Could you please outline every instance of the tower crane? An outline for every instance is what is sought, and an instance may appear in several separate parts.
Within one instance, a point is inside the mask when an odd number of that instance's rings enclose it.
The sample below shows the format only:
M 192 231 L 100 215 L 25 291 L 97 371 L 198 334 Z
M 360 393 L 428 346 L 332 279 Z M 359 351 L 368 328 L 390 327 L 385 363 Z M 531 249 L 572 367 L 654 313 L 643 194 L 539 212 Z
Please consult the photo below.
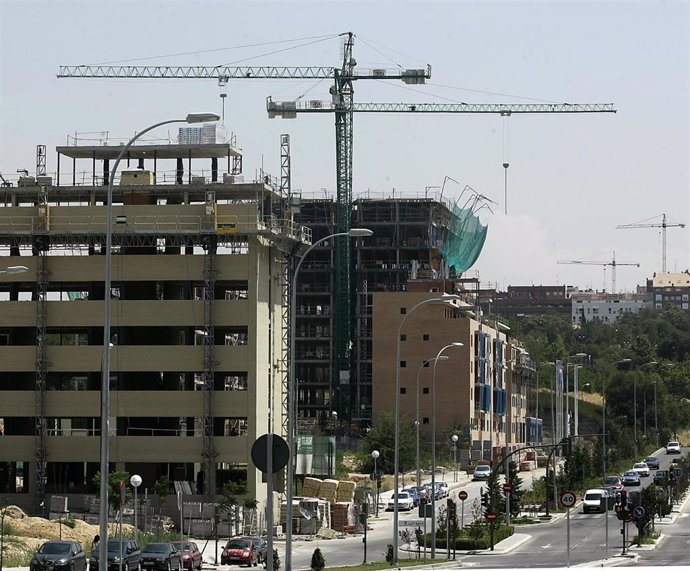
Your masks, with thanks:
M 557 264 L 569 264 L 592 265 L 599 265 L 604 266 L 604 272 L 607 266 L 611 266 L 612 270 L 611 272 L 612 276 L 612 293 L 616 294 L 616 266 L 635 266 L 639 267 L 640 263 L 626 263 L 616 262 L 615 255 L 615 250 L 611 261 L 597 261 L 575 260 L 557 260 Z
M 353 113 L 479 113 L 499 115 L 557 113 L 565 114 L 584 113 L 616 113 L 613 104 L 503 104 L 353 103 L 354 81 L 397 79 L 412 85 L 422 84 L 431 78 L 431 65 L 425 68 L 359 69 L 353 55 L 354 33 L 348 32 L 340 35 L 344 37 L 343 59 L 339 67 L 308 66 L 300 67 L 242 66 L 140 66 L 94 65 L 60 66 L 57 78 L 170 79 L 215 79 L 223 86 L 230 80 L 272 79 L 313 80 L 333 79 L 330 104 L 318 101 L 300 102 L 275 102 L 269 97 L 267 101 L 268 117 L 296 118 L 298 113 L 335 113 L 336 177 L 336 232 L 343 233 L 350 229 L 352 200 Z M 351 317 L 352 299 L 350 280 L 350 240 L 341 236 L 335 243 L 335 312 L 336 320 L 334 350 L 335 359 L 332 386 L 340 386 L 341 371 L 348 377 L 352 368 L 350 352 L 353 337 Z M 342 419 L 349 419 L 349 401 L 343 410 L 337 411 Z
M 661 222 L 653 223 L 647 222 L 659 217 L 654 217 L 642 221 L 638 223 L 629 224 L 616 226 L 616 229 L 650 228 L 662 228 L 662 273 L 666 273 L 667 269 L 666 244 L 666 228 L 673 227 L 685 228 L 685 223 L 667 223 L 667 215 L 663 212 Z

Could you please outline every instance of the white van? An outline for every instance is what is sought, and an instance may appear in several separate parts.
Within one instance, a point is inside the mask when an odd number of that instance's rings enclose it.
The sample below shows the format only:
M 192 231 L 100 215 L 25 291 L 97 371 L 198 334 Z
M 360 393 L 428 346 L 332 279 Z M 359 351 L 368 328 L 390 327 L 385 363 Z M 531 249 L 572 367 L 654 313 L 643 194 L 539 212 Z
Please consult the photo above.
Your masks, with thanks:
M 609 490 L 601 488 L 587 490 L 583 497 L 583 513 L 601 512 L 605 512 L 607 508 L 610 509 L 614 506 L 615 499 Z

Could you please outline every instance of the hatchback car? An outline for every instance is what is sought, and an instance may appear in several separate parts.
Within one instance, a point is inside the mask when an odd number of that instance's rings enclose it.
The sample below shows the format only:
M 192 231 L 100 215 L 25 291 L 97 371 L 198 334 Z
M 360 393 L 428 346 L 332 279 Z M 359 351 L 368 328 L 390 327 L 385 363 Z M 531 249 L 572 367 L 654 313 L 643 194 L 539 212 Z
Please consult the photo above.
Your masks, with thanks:
M 640 485 L 640 477 L 637 471 L 628 471 L 623 474 L 622 480 L 624 486 L 636 486 Z
M 181 548 L 182 554 L 182 561 L 184 569 L 195 570 L 201 570 L 202 566 L 202 555 L 196 543 L 189 541 L 182 542 L 178 541 L 172 543 L 179 549 Z
M 147 543 L 141 550 L 141 566 L 143 570 L 168 571 L 176 570 L 182 571 L 182 564 L 181 553 L 177 546 L 170 543 Z
M 387 510 L 394 510 L 397 502 L 398 510 L 412 510 L 414 507 L 414 503 L 411 495 L 407 492 L 401 492 L 394 493 L 392 497 L 388 500 L 387 505 Z
M 267 542 L 262 537 L 256 536 L 248 536 L 247 539 L 253 540 L 257 553 L 257 558 L 260 565 L 267 562 Z
M 660 462 L 658 457 L 654 456 L 648 456 L 644 461 L 648 466 L 650 470 L 655 470 L 659 469 L 660 465 Z
M 473 475 L 473 481 L 482 480 L 487 480 L 491 473 L 491 467 L 488 465 L 479 465 L 474 468 Z
M 236 564 L 249 566 L 258 566 L 258 555 L 256 547 L 253 541 L 248 538 L 231 538 L 226 544 L 221 555 L 221 564 L 224 565 Z
M 86 557 L 84 552 L 80 543 L 73 541 L 47 541 L 41 545 L 39 549 L 34 553 L 29 566 L 30 571 L 44 571 L 48 569 L 59 571 L 86 571 Z
M 604 487 L 619 490 L 623 488 L 623 484 L 621 476 L 607 476 L 604 481 Z
M 680 446 L 679 442 L 675 441 L 669 441 L 666 445 L 665 450 L 666 448 L 666 454 L 680 454 L 681 452 Z
M 650 475 L 650 471 L 649 467 L 646 463 L 642 462 L 638 462 L 633 465 L 632 470 L 638 473 L 640 477 L 647 477 Z
M 115 539 L 109 539 L 107 543 L 107 569 L 110 571 L 119 571 L 121 562 L 123 571 L 139 570 L 141 561 L 141 551 L 137 542 L 135 539 L 127 539 L 122 541 Z M 99 549 L 94 549 L 91 554 L 89 562 L 89 571 L 96 571 L 100 568 L 99 561 Z

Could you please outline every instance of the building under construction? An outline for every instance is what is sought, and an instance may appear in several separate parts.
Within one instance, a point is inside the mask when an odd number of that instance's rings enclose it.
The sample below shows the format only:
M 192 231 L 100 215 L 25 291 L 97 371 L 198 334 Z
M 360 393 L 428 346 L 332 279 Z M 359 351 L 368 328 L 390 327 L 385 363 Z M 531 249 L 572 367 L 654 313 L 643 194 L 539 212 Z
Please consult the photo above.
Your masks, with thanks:
M 370 425 L 372 418 L 372 302 L 374 293 L 406 291 L 409 280 L 448 279 L 458 277 L 475 262 L 484 243 L 487 228 L 480 223 L 475 213 L 481 203 L 474 194 L 462 205 L 428 192 L 420 196 L 375 198 L 370 195 L 353 200 L 350 223 L 352 227 L 372 229 L 374 233 L 371 237 L 351 239 L 351 288 L 350 323 L 343 326 L 336 322 L 339 288 L 336 282 L 334 241 L 315 249 L 304 262 L 298 276 L 296 334 L 296 375 L 300 413 L 300 431 L 307 433 L 311 425 L 317 433 L 327 429 L 343 434 L 354 433 Z M 302 200 L 296 221 L 310 228 L 315 241 L 334 232 L 336 227 L 336 203 L 332 198 Z M 348 350 L 349 370 L 338 369 L 334 355 L 343 344 Z
M 284 434 L 288 347 L 287 304 L 290 254 L 311 242 L 309 229 L 290 222 L 288 199 L 278 181 L 262 173 L 253 181 L 243 181 L 241 151 L 230 143 L 203 142 L 132 146 L 124 157 L 113 187 L 112 289 L 104 291 L 108 183 L 111 166 L 123 147 L 109 144 L 57 147 L 57 177 L 46 176 L 44 168 L 19 178 L 17 186 L 4 185 L 0 221 L 0 374 L 0 491 L 31 512 L 41 514 L 45 494 L 82 494 L 95 490 L 92 479 L 99 469 L 100 401 L 104 339 L 104 298 L 111 299 L 110 469 L 141 475 L 144 489 L 151 488 L 160 477 L 190 482 L 194 493 L 211 499 L 226 482 L 245 483 L 246 494 L 262 502 L 266 492 L 248 454 L 256 438 L 268 432 Z

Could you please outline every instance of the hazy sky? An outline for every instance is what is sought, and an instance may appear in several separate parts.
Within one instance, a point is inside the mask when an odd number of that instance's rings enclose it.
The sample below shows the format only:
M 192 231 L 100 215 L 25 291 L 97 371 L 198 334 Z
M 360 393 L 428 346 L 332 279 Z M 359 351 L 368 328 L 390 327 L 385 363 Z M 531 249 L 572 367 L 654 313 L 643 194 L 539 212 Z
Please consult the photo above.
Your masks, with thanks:
M 445 197 L 457 198 L 465 184 L 496 201 L 485 247 L 471 274 L 500 286 L 562 283 L 598 289 L 610 289 L 611 267 L 555 264 L 557 259 L 612 261 L 641 263 L 617 268 L 618 290 L 631 290 L 661 268 L 661 230 L 616 230 L 615 225 L 638 222 L 667 212 L 671 222 L 690 222 L 688 43 L 689 2 L 561 2 L 377 1 L 365 2 L 159 1 L 0 1 L 0 172 L 15 177 L 18 167 L 34 172 L 36 144 L 48 145 L 48 173 L 56 170 L 55 146 L 67 144 L 67 134 L 107 131 L 111 139 L 127 139 L 150 124 L 200 110 L 221 112 L 220 88 L 214 80 L 133 80 L 55 79 L 59 65 L 114 62 L 131 65 L 303 65 L 340 66 L 342 32 L 355 32 L 354 54 L 360 68 L 432 66 L 432 78 L 426 85 L 408 86 L 393 80 L 356 82 L 356 102 L 515 102 L 615 103 L 617 114 L 515 116 L 356 114 L 354 121 L 354 193 L 424 193 L 425 187 L 441 186 L 446 176 Z M 291 135 L 293 186 L 309 196 L 335 190 L 334 115 L 300 115 L 296 120 L 267 119 L 264 100 L 328 99 L 330 82 L 238 80 L 228 84 L 224 122 L 244 151 L 244 172 L 250 179 L 260 167 L 280 176 L 280 133 Z M 689 268 L 690 230 L 671 228 L 668 232 L 668 270 L 683 271 Z M 508 216 L 504 216 L 504 161 L 508 161 Z M 153 134 L 160 137 L 176 133 L 176 128 Z

